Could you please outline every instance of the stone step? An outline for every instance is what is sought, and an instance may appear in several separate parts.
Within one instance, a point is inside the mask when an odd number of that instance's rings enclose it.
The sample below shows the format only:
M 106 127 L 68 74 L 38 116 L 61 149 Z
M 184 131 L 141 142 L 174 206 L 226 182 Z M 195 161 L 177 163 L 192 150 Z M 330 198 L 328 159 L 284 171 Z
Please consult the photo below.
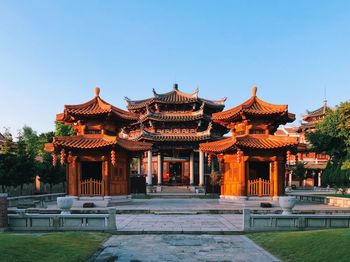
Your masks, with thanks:
M 174 210 L 170 211 L 154 211 L 153 214 L 158 215 L 196 215 L 199 213 L 196 211 L 179 211 Z

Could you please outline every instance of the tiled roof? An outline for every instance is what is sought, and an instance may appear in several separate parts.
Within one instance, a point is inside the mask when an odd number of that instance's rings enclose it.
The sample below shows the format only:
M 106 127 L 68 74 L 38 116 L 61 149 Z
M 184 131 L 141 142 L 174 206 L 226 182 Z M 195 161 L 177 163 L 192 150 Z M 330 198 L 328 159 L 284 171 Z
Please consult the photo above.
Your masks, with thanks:
M 175 84 L 173 90 L 167 93 L 159 94 L 153 89 L 154 97 L 152 98 L 141 100 L 131 100 L 127 97 L 125 98 L 128 104 L 128 109 L 139 109 L 156 102 L 162 103 L 175 104 L 191 103 L 195 102 L 202 103 L 210 107 L 217 107 L 223 109 L 225 105 L 226 98 L 219 100 L 211 100 L 203 99 L 198 97 L 198 88 L 193 94 L 187 94 L 178 90 L 177 84 Z
M 257 88 L 253 86 L 253 93 L 252 97 L 243 103 L 231 109 L 216 113 L 212 114 L 212 120 L 220 122 L 232 122 L 238 119 L 240 119 L 242 114 L 250 116 L 277 116 L 284 117 L 287 122 L 295 121 L 295 115 L 288 112 L 288 105 L 281 105 L 271 104 L 264 101 L 260 99 L 256 96 L 256 92 Z
M 96 97 L 89 101 L 85 103 L 76 105 L 65 105 L 64 113 L 58 114 L 56 118 L 57 121 L 64 121 L 69 119 L 69 116 L 95 116 L 111 114 L 119 118 L 127 120 L 134 120 L 138 119 L 138 116 L 132 113 L 118 108 L 108 103 L 101 99 L 97 91 Z
M 199 120 L 205 118 L 206 116 L 204 113 L 203 108 L 200 108 L 199 110 L 191 112 L 159 112 L 161 113 L 154 112 L 147 110 L 146 114 L 142 115 L 139 120 L 136 124 L 138 124 L 148 120 L 152 120 L 168 122 L 176 122 L 181 121 L 179 122 L 190 121 Z M 148 110 L 148 105 L 147 108 Z
M 59 147 L 71 149 L 92 149 L 103 148 L 117 145 L 127 150 L 134 151 L 140 151 L 149 150 L 152 148 L 152 144 L 148 143 L 135 141 L 131 141 L 113 136 L 111 136 L 96 134 L 98 135 L 81 135 L 75 136 L 55 137 L 53 143 L 52 143 L 55 148 Z
M 167 133 L 156 133 L 148 131 L 142 129 L 141 133 L 137 136 L 129 139 L 140 141 L 140 140 L 157 141 L 203 141 L 211 139 L 216 138 L 211 132 L 212 128 L 211 122 L 206 130 L 194 133 L 171 133 L 173 132 Z
M 291 137 L 278 137 L 271 135 L 256 135 L 246 135 L 234 137 L 230 137 L 217 141 L 205 143 L 200 144 L 200 150 L 206 152 L 221 153 L 233 150 L 237 148 L 242 148 L 265 149 L 272 149 L 290 147 L 294 146 L 298 144 L 297 138 Z

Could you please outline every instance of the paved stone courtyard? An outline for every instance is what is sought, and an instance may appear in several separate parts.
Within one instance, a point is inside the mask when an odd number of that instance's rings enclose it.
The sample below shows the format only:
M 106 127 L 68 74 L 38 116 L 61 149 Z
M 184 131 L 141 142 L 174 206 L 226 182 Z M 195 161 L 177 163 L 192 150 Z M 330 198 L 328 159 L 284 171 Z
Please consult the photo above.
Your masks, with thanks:
M 105 261 L 132 262 L 140 261 L 144 262 L 149 261 L 189 261 L 227 261 L 253 261 L 255 262 L 280 261 L 273 256 L 244 236 L 238 235 L 231 235 L 225 236 L 219 235 L 118 235 L 112 237 L 104 243 L 103 250 L 94 260 L 100 262 Z
M 158 214 L 146 214 L 134 215 L 128 214 L 130 215 L 117 215 L 116 219 L 117 223 L 117 231 L 123 233 L 128 232 L 132 233 L 134 232 L 143 233 L 162 232 L 189 233 L 193 232 L 218 233 L 216 234 L 242 231 L 242 215 L 238 214 L 224 214 L 220 215 L 210 214 L 199 214 L 195 215 L 187 214 L 182 215 L 180 214 L 166 215 Z

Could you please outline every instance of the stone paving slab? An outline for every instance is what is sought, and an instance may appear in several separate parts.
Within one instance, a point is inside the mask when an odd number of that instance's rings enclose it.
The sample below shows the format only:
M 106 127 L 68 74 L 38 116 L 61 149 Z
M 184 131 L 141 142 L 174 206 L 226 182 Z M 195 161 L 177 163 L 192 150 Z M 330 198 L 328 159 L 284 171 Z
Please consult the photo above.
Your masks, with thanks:
M 245 236 L 239 235 L 230 236 L 196 235 L 114 235 L 104 243 L 102 252 L 93 260 L 99 262 L 110 261 L 116 261 L 120 262 L 129 261 L 140 261 L 144 262 L 153 261 L 186 261 L 190 262 L 199 261 L 227 261 L 255 261 L 263 262 L 274 261 L 279 261 L 278 259 L 257 245 Z
M 145 214 L 141 214 L 137 215 L 133 214 L 123 214 L 119 215 L 116 215 L 117 227 L 117 232 L 126 232 L 139 231 L 140 233 L 165 232 L 169 232 L 173 231 L 181 233 L 182 232 L 191 232 L 195 231 L 203 233 L 209 233 L 216 232 L 218 233 L 242 231 L 242 215 L 238 214 L 227 214 L 217 215 L 213 214 L 207 215 L 208 214 L 186 215 L 167 215 Z

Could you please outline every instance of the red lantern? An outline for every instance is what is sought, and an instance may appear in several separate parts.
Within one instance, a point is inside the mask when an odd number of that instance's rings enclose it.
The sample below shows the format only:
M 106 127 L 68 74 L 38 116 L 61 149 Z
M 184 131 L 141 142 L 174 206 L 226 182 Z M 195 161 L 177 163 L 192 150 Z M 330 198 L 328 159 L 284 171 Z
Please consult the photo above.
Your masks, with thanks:
M 61 156 L 60 162 L 62 166 L 65 162 L 66 154 L 63 148 L 60 153 L 60 158 Z
M 56 154 L 53 154 L 52 157 L 52 163 L 54 167 L 57 165 L 57 158 Z
M 211 166 L 212 162 L 212 156 L 210 153 L 208 156 L 208 166 Z
M 113 166 L 116 164 L 116 154 L 115 150 L 111 150 L 111 162 Z
M 243 155 L 243 151 L 239 150 L 238 150 L 236 155 L 237 159 L 237 163 L 240 163 L 241 161 L 241 159 Z
M 288 150 L 286 154 L 286 158 L 288 159 L 286 159 L 288 164 L 290 163 L 290 158 L 291 154 L 289 150 Z

